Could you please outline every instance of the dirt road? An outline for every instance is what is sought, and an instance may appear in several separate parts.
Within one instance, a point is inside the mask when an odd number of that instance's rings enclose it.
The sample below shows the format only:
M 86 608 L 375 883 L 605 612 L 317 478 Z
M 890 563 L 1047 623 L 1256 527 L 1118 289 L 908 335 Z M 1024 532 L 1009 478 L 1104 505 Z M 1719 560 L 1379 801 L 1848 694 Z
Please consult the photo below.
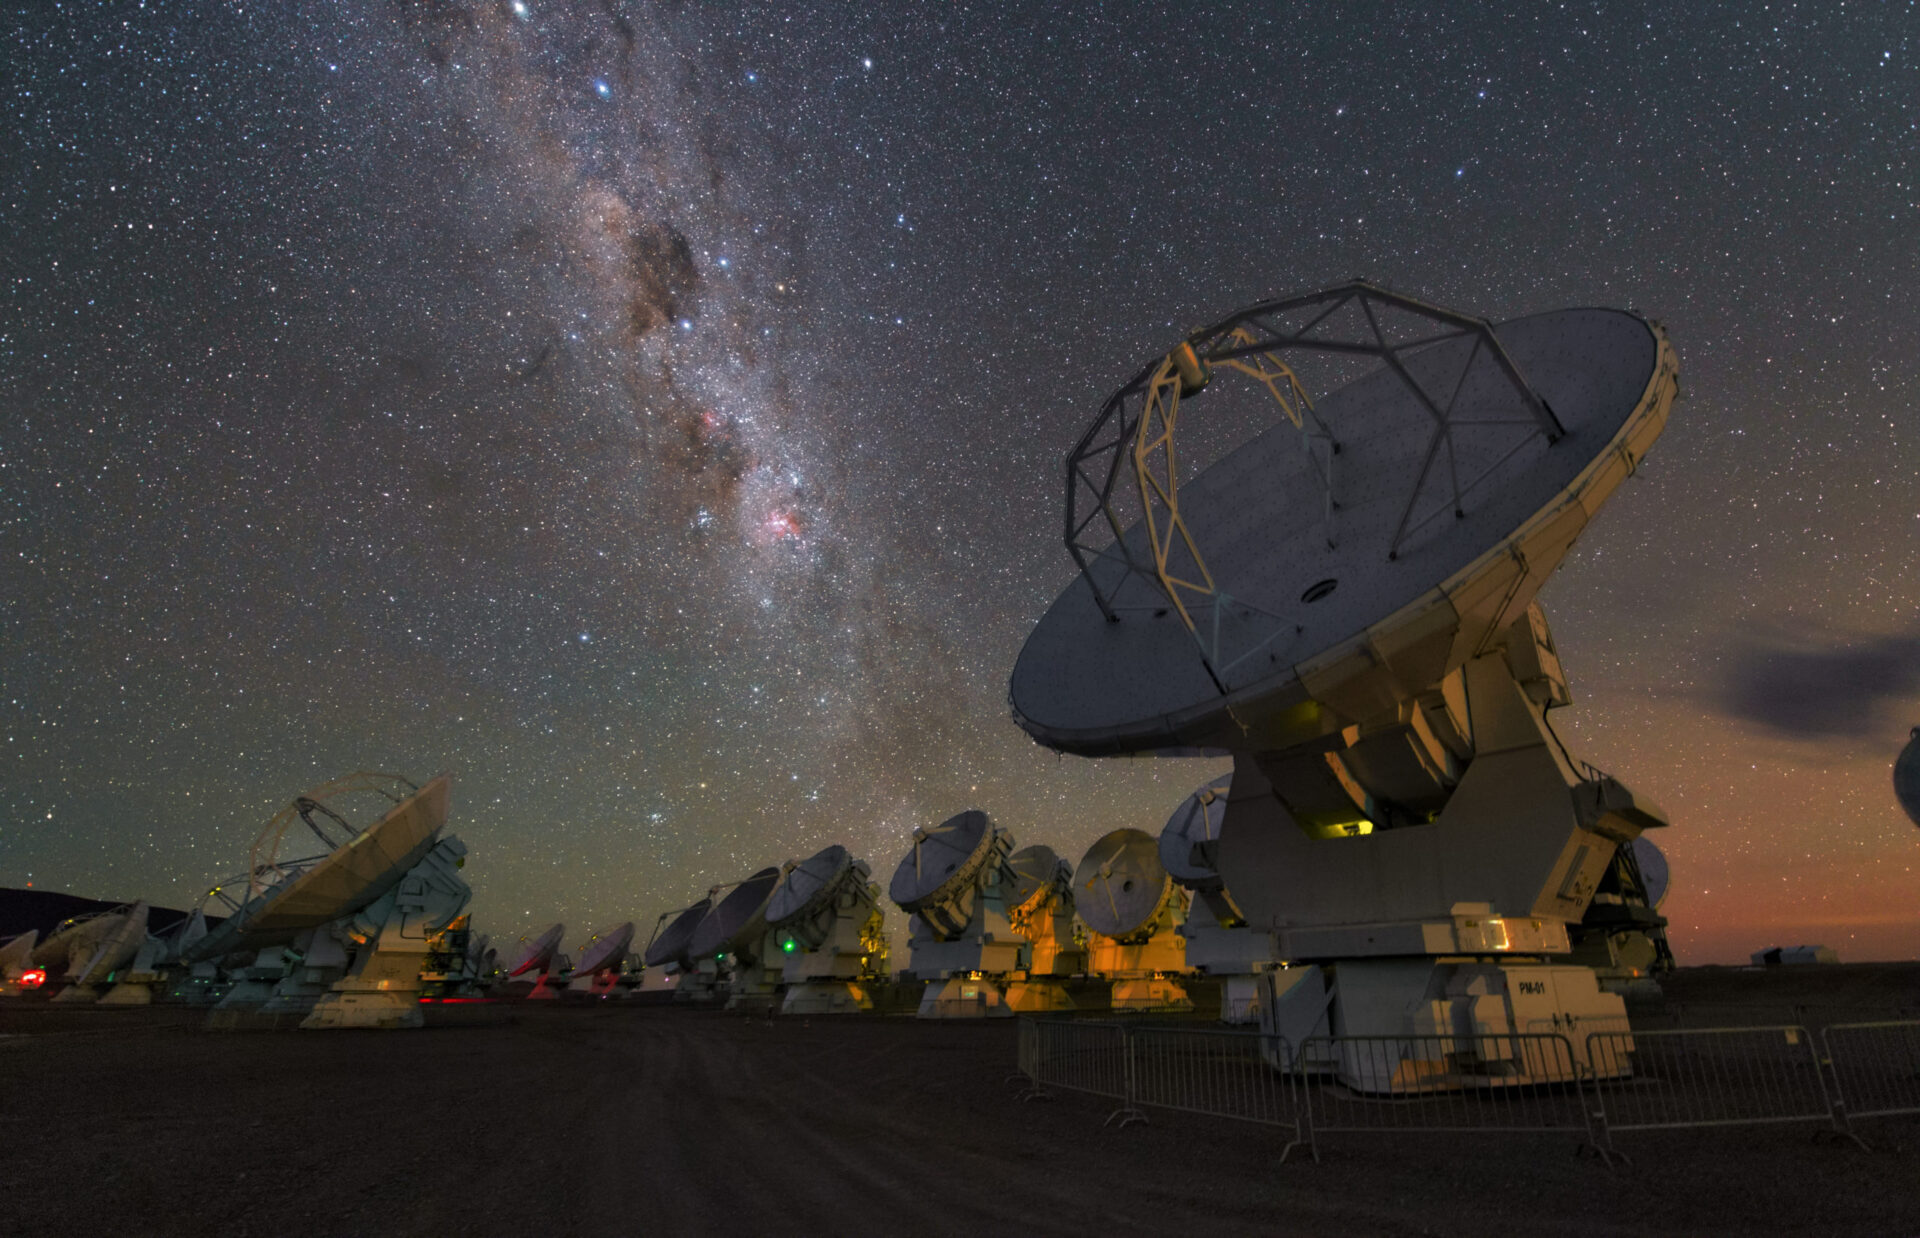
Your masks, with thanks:
M 15 1235 L 1003 1234 L 1920 1234 L 1920 1123 L 1883 1123 L 1876 1153 L 1816 1143 L 1803 1128 L 1692 1132 L 1636 1139 L 1633 1167 L 1611 1171 L 1576 1154 L 1568 1138 L 1421 1136 L 1326 1141 L 1323 1163 L 1276 1163 L 1283 1138 L 1266 1129 L 1158 1113 L 1148 1126 L 1103 1129 L 1106 1105 L 1087 1098 L 1023 1104 L 1011 1074 L 1015 1045 L 1012 1025 L 938 1025 L 903 1019 L 754 1020 L 679 1008 L 468 1008 L 461 1024 L 408 1033 L 203 1033 L 192 1011 L 0 1010 L 0 1233 Z

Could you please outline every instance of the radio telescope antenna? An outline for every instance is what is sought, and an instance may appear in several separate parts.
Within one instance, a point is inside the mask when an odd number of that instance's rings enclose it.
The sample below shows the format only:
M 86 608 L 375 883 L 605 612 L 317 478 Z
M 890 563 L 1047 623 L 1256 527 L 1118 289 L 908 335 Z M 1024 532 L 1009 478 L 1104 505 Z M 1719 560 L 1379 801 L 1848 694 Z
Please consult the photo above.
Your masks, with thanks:
M 1215 868 L 1231 776 L 1225 774 L 1203 785 L 1182 801 L 1163 828 L 1158 841 L 1159 858 L 1173 879 L 1190 892 L 1200 905 L 1178 930 L 1185 941 L 1186 967 L 1221 981 L 1221 1021 L 1231 1024 L 1250 1023 L 1258 1017 L 1259 977 L 1280 963 L 1272 933 L 1251 926 Z
M 1628 312 L 1579 308 L 1493 323 L 1358 282 L 1248 307 L 1188 336 L 1121 385 L 1068 456 L 1065 542 L 1080 574 L 1038 621 L 1011 673 L 1014 719 L 1044 746 L 1089 756 L 1141 753 L 1232 755 L 1235 766 L 1214 867 L 1250 925 L 1275 934 L 1279 955 L 1309 965 L 1274 976 L 1276 998 L 1344 1033 L 1448 1036 L 1472 1012 L 1454 998 L 1428 1003 L 1427 992 L 1493 995 L 1517 1019 L 1507 981 L 1546 984 L 1561 1025 L 1616 1026 L 1625 1009 L 1585 968 L 1559 963 L 1618 847 L 1666 821 L 1658 807 L 1566 753 L 1545 718 L 1571 698 L 1536 594 L 1607 498 L 1635 471 L 1662 429 L 1677 388 L 1677 361 L 1661 329 Z M 1201 469 L 1183 471 L 1178 449 L 1196 421 L 1250 412 L 1272 425 Z M 1432 1063 L 1421 1078 L 1448 1078 L 1449 1063 Z M 1406 957 L 1431 959 L 1431 972 L 1416 976 Z M 1333 989 L 1316 964 L 1340 963 Z M 1349 1085 L 1371 1090 L 1382 1081 L 1349 1074 Z
M 1894 786 L 1896 797 L 1907 815 L 1916 825 L 1920 825 L 1920 727 L 1915 727 L 1911 733 L 1909 741 L 1897 759 L 1894 768 Z
M 1190 1009 L 1192 1004 L 1176 977 L 1187 970 L 1184 939 L 1179 931 L 1186 919 L 1188 897 L 1159 861 L 1157 840 L 1142 831 L 1123 827 L 1099 838 L 1085 854 L 1073 878 L 1077 910 L 1093 935 L 1089 943 L 1089 971 L 1112 983 L 1112 1008 L 1117 1011 Z
M 116 972 L 131 962 L 146 936 L 148 904 L 141 902 L 77 916 L 62 922 L 50 936 L 31 951 L 31 961 L 46 972 L 46 986 L 54 991 L 52 1001 L 62 1003 L 93 1003 L 100 1000 L 101 989 Z
M 730 1010 L 746 1009 L 770 1013 L 778 995 L 786 960 L 767 922 L 767 908 L 787 870 L 783 867 L 767 867 L 732 885 L 695 928 L 687 949 L 695 959 L 731 970 L 726 1007 Z M 715 887 L 714 896 L 727 887 Z
M 500 981 L 507 995 L 527 1000 L 550 1000 L 559 995 L 554 983 L 560 979 L 556 966 L 566 930 L 564 923 L 555 923 L 538 934 L 518 939 Z
M 472 892 L 459 874 L 467 849 L 456 837 L 441 837 L 450 807 L 450 778 L 444 773 L 420 787 L 400 775 L 359 773 L 321 785 L 300 796 L 267 823 L 251 848 L 244 889 L 225 896 L 237 906 L 224 922 L 181 951 L 181 961 L 189 965 L 253 952 L 254 962 L 231 973 L 238 978 L 214 1014 L 256 1007 L 264 1013 L 306 1012 L 301 1027 L 419 1027 L 418 993 L 430 938 L 463 912 Z M 344 806 L 349 799 L 375 801 L 380 814 L 363 828 L 353 825 Z
M 1064 980 L 1086 971 L 1086 953 L 1076 938 L 1072 866 L 1047 846 L 1036 844 L 1014 852 L 1007 863 L 1013 875 L 1013 886 L 1006 903 L 1011 929 L 1027 940 L 1028 963 L 1023 976 L 1015 977 L 1007 988 L 1006 1004 L 1017 1013 L 1043 1013 L 1075 1009 Z
M 39 939 L 38 930 L 30 929 L 0 942 L 0 994 L 12 995 L 26 988 L 37 988 L 44 982 L 45 972 L 34 964 L 32 956 Z M 39 978 L 28 985 L 22 985 L 23 978 L 30 972 Z
M 1026 967 L 1030 944 L 1012 929 L 1005 902 L 1017 879 L 1006 862 L 1014 843 L 1011 834 L 995 825 L 985 811 L 969 810 L 952 817 L 933 830 L 914 829 L 912 847 L 896 868 L 889 886 L 890 898 L 910 916 L 910 975 L 927 982 L 917 1014 L 922 1018 L 1011 1016 L 1006 990 L 1012 975 Z
M 622 976 L 635 930 L 633 922 L 623 922 L 611 928 L 591 935 L 583 946 L 579 961 L 575 966 L 565 992 L 571 996 L 603 999 L 613 995 Z
M 787 961 L 782 975 L 786 986 L 782 1014 L 850 1013 L 872 1009 L 871 983 L 885 976 L 887 954 L 878 886 L 869 882 L 870 866 L 852 857 L 844 846 L 832 845 L 791 867 L 770 900 L 765 914 Z
M 713 900 L 710 895 L 679 911 L 666 913 L 656 924 L 656 930 L 643 955 L 644 965 L 649 968 L 660 967 L 680 976 L 673 992 L 676 1000 L 708 1000 L 713 996 L 718 969 L 692 957 L 690 949 L 693 933 L 713 908 Z

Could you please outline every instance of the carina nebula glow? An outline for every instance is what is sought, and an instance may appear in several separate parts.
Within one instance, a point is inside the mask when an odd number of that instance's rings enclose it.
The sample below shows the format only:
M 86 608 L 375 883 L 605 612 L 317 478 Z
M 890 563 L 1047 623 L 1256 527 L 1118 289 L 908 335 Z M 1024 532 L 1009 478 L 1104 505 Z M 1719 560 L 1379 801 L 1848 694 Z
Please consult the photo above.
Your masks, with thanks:
M 1920 442 L 1914 434 L 1917 49 L 1901 15 L 1804 10 L 1767 19 L 1682 5 L 1647 14 L 1414 7 L 1390 22 L 1307 6 L 891 6 L 298 0 L 280 5 L 28 5 L 8 32 L 6 295 L 0 321 L 0 882 L 190 903 L 291 794 L 348 769 L 450 770 L 483 929 L 651 920 L 723 881 L 838 840 L 888 873 L 912 831 L 971 806 L 1072 857 L 1117 824 L 1153 829 L 1218 763 L 1061 760 L 1032 746 L 1006 716 L 1005 678 L 1027 629 L 1072 573 L 1059 543 L 1062 460 L 1103 395 L 1187 328 L 1245 302 L 1359 275 L 1498 318 L 1565 305 L 1621 304 L 1663 319 L 1680 353 L 1685 398 L 1653 453 L 1545 595 L 1578 704 L 1560 719 L 1568 742 L 1668 808 L 1675 948 L 1692 962 L 1808 939 L 1855 958 L 1915 955 L 1916 834 L 1893 803 L 1887 769 L 1920 712 L 1913 635 L 1920 623 Z

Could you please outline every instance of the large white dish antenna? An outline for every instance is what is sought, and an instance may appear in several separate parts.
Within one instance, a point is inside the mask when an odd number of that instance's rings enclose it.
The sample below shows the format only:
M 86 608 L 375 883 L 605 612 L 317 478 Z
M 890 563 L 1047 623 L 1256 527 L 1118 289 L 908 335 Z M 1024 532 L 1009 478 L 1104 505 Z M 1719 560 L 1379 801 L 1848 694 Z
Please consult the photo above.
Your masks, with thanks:
M 0 942 L 0 981 L 12 981 L 32 963 L 32 956 L 39 939 L 38 930 L 31 929 Z
M 108 984 L 109 978 L 132 962 L 146 940 L 150 908 L 144 900 L 128 908 L 119 918 L 118 923 L 102 940 L 88 958 L 73 969 L 71 980 L 80 985 Z
M 144 933 L 145 904 L 127 905 L 74 917 L 61 923 L 48 937 L 32 950 L 31 961 L 48 972 L 50 979 L 78 982 L 90 963 L 107 943 L 120 934 L 137 908 L 141 916 L 141 929 Z
M 1920 728 L 1914 728 L 1908 743 L 1896 761 L 1894 769 L 1894 787 L 1897 799 L 1908 816 L 1916 825 L 1920 825 Z
M 565 927 L 564 923 L 557 923 L 530 939 L 523 939 L 524 943 L 515 954 L 505 972 L 506 978 L 513 978 L 529 972 L 543 972 L 547 970 L 564 939 Z
M 1088 849 L 1073 878 L 1078 914 L 1094 932 L 1120 940 L 1152 926 L 1174 895 L 1174 881 L 1159 859 L 1157 841 L 1149 833 L 1124 827 L 1102 837 Z
M 732 888 L 696 926 L 688 946 L 688 954 L 695 959 L 726 954 L 736 954 L 751 947 L 768 929 L 766 910 L 781 880 L 782 870 L 778 867 L 768 867 L 757 872 Z
M 1392 707 L 1439 682 L 1520 616 L 1605 498 L 1631 473 L 1663 427 L 1678 367 L 1663 334 L 1633 314 L 1603 309 L 1567 310 L 1489 324 L 1359 283 L 1240 311 L 1146 368 L 1111 398 L 1070 459 L 1067 544 L 1083 572 L 1049 608 L 1025 643 L 1010 681 L 1014 717 L 1042 745 L 1090 756 L 1156 750 L 1275 751 Z M 1254 373 L 1289 416 L 1183 483 L 1170 464 L 1175 408 L 1209 382 L 1239 382 L 1228 367 Z M 1378 358 L 1380 368 L 1308 403 L 1281 358 L 1310 353 Z M 1142 517 L 1123 529 L 1115 479 L 1139 475 Z
M 713 908 L 712 898 L 704 898 L 675 914 L 663 930 L 657 934 L 644 952 L 643 961 L 645 966 L 652 967 L 671 965 L 687 966 L 690 961 L 690 945 L 693 934 Z
M 970 810 L 955 815 L 931 831 L 915 829 L 913 847 L 898 865 L 890 883 L 890 899 L 904 911 L 921 916 L 932 928 L 949 937 L 966 930 L 974 909 L 973 887 L 994 855 L 999 833 L 986 812 Z M 1001 855 L 1010 842 L 1001 844 Z
M 808 917 L 835 898 L 854 867 L 854 860 L 844 846 L 836 844 L 828 846 L 794 867 L 786 876 L 770 900 L 765 912 L 770 927 L 779 928 Z
M 1214 866 L 1214 854 L 1224 818 L 1231 775 L 1227 773 L 1209 782 L 1184 799 L 1169 819 L 1159 836 L 1158 853 L 1160 861 L 1174 879 L 1187 888 L 1201 894 L 1218 893 L 1224 885 Z
M 254 844 L 250 895 L 238 911 L 181 954 L 185 961 L 194 962 L 292 939 L 297 933 L 342 919 L 380 899 L 432 850 L 450 810 L 450 777 L 443 773 L 416 789 L 397 776 L 356 774 L 308 792 L 271 820 Z M 375 822 L 358 831 L 327 803 L 327 798 L 372 789 L 396 801 Z M 325 843 L 344 838 L 322 856 L 288 860 L 284 856 L 297 820 Z M 395 783 L 409 790 L 395 791 Z
M 624 960 L 635 932 L 633 922 L 624 922 L 613 928 L 591 937 L 574 969 L 575 976 L 598 972 L 610 967 L 618 968 Z
M 1650 839 L 1643 835 L 1630 843 L 1635 864 L 1640 874 L 1644 892 L 1649 906 L 1658 909 L 1664 901 L 1670 884 L 1670 868 L 1666 857 Z
M 1023 911 L 1033 902 L 1055 887 L 1065 869 L 1069 879 L 1072 871 L 1050 846 L 1035 844 L 1014 852 L 1007 862 L 1014 876 L 1007 906 L 1010 914 Z

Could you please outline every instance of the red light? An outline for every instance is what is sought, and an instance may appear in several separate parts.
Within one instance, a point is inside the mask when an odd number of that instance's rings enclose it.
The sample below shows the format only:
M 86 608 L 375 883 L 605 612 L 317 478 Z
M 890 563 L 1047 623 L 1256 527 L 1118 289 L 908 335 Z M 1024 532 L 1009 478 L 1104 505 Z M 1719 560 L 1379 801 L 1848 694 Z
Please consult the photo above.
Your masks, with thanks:
M 22 972 L 17 982 L 21 988 L 28 989 L 41 987 L 47 979 L 47 972 L 42 969 L 34 968 Z

